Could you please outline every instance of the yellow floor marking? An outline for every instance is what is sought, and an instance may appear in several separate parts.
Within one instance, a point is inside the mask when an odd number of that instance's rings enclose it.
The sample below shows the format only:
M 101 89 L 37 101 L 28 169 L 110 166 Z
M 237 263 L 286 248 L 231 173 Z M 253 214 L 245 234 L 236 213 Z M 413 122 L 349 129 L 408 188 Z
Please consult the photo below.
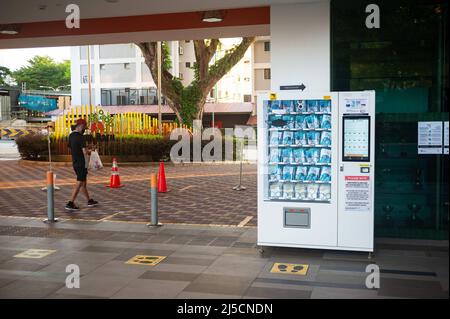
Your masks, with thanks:
M 98 220 L 100 221 L 106 221 L 119 214 L 124 213 L 122 212 L 119 212 L 112 214 L 105 217 L 101 219 Z
M 252 218 L 253 220 L 253 216 L 248 216 L 246 217 L 239 223 L 237 227 L 242 227 L 246 225 Z
M 197 187 L 197 185 L 191 185 L 184 187 L 180 189 L 180 193 L 181 192 L 194 187 Z
M 55 252 L 56 252 L 56 250 L 52 250 L 36 249 L 29 249 L 25 251 L 14 256 L 14 257 L 19 258 L 31 258 L 36 259 L 45 257 Z
M 141 255 L 137 255 L 132 258 L 126 262 L 126 264 L 141 265 L 154 266 L 156 265 L 166 258 L 165 256 L 155 256 Z
M 302 275 L 306 275 L 309 267 L 309 265 L 305 264 L 299 264 L 279 263 L 274 263 L 274 264 L 271 270 L 271 273 L 289 274 Z

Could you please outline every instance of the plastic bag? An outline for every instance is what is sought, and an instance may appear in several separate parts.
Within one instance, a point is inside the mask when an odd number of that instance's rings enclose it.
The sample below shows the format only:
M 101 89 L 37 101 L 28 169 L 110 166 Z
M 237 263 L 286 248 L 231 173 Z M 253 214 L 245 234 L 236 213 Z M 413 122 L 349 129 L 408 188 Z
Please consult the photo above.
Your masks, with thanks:
M 91 155 L 90 156 L 88 169 L 93 170 L 98 170 L 103 168 L 103 164 L 102 163 L 99 154 L 98 155 L 97 151 L 91 151 Z

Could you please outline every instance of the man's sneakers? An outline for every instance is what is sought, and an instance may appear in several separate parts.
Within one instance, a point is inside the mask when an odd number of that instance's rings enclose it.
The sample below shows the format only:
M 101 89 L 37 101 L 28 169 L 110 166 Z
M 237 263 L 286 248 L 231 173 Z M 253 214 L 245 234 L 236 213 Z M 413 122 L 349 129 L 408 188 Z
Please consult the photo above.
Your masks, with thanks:
M 95 207 L 98 203 L 98 202 L 92 199 L 89 199 L 88 204 L 87 203 L 88 207 Z
M 80 208 L 73 203 L 75 202 L 70 201 L 66 204 L 65 209 L 71 211 L 79 210 Z
M 66 204 L 65 209 L 71 211 L 75 211 L 80 209 L 74 202 L 70 201 Z M 98 202 L 90 198 L 87 204 L 88 207 L 93 207 L 97 206 Z

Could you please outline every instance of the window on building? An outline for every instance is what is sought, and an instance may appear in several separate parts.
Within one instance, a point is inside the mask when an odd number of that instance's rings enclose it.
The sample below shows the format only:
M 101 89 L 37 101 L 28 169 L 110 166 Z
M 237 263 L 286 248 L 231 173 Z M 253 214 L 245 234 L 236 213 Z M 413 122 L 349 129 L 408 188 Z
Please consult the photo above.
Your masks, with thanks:
M 100 45 L 99 48 L 99 57 L 103 59 L 116 58 L 134 58 L 136 55 L 136 47 L 135 45 L 131 43 L 132 44 L 114 44 Z
M 182 80 L 183 80 L 183 73 L 179 73 L 179 79 Z
M 270 41 L 265 41 L 264 44 L 264 51 L 269 52 L 270 50 Z
M 186 62 L 185 65 L 188 69 L 189 68 L 191 67 L 191 63 L 190 62 Z
M 251 102 L 251 94 L 244 94 L 243 97 L 243 101 L 246 102 Z
M 271 79 L 271 70 L 270 68 L 266 68 L 265 70 L 264 68 L 264 79 L 266 80 Z

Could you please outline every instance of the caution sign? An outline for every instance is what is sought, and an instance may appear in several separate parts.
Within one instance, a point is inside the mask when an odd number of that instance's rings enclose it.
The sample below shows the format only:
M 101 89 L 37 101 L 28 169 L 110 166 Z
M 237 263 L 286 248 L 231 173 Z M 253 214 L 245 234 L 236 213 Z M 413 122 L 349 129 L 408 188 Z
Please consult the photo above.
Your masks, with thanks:
M 167 257 L 163 256 L 154 256 L 140 255 L 136 255 L 136 256 L 127 261 L 126 264 L 142 265 L 153 266 L 157 265 L 159 263 L 164 259 Z
M 36 249 L 31 249 L 27 250 L 14 256 L 16 258 L 28 258 L 37 259 L 45 257 L 55 252 L 56 252 L 56 250 L 52 250 Z
M 289 274 L 302 275 L 306 275 L 309 267 L 309 265 L 305 264 L 299 264 L 279 263 L 274 263 L 274 264 L 271 270 L 271 273 L 280 273 Z
M 17 137 L 27 135 L 36 132 L 35 130 L 29 129 L 22 129 L 4 128 L 6 129 L 1 129 L 0 134 L 1 132 L 1 138 L 15 138 Z

